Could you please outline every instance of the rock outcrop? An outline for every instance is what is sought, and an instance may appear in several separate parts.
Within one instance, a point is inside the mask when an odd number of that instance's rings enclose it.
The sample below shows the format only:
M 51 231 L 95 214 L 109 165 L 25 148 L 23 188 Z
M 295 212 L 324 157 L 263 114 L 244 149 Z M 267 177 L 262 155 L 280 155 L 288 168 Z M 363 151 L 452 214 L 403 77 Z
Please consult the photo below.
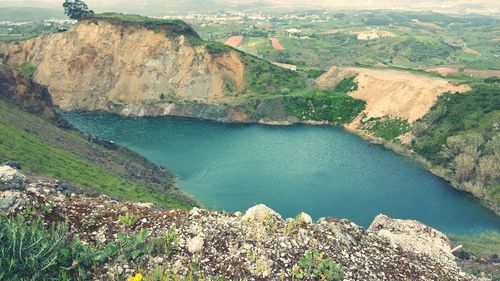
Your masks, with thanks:
M 134 214 L 138 219 L 126 227 L 126 233 L 140 232 L 146 228 L 151 235 L 162 235 L 167 231 L 176 235 L 176 247 L 171 254 L 154 254 L 130 261 L 110 260 L 101 268 L 93 272 L 94 279 L 105 280 L 116 277 L 117 271 L 124 279 L 135 274 L 134 267 L 144 271 L 160 267 L 185 275 L 192 264 L 197 264 L 197 272 L 210 276 L 221 276 L 231 280 L 292 280 L 292 270 L 307 250 L 316 250 L 340 265 L 345 273 L 345 280 L 478 280 L 461 271 L 454 259 L 449 242 L 445 235 L 416 221 L 396 220 L 381 215 L 376 218 L 367 231 L 350 221 L 322 218 L 316 223 L 310 223 L 307 215 L 302 214 L 300 219 L 282 219 L 280 215 L 265 205 L 258 205 L 249 209 L 244 215 L 195 208 L 190 211 L 160 211 L 149 205 L 116 201 L 104 196 L 92 197 L 76 194 L 70 196 L 64 195 L 56 188 L 58 183 L 30 183 L 27 192 L 22 192 L 24 206 L 16 206 L 16 212 L 28 206 L 35 209 L 50 205 L 50 211 L 39 211 L 46 223 L 68 220 L 71 232 L 87 243 L 108 243 L 116 241 L 118 233 L 125 229 L 118 219 L 119 215 Z M 1 198 L 10 191 L 2 191 Z
M 18 171 L 15 169 L 9 166 L 0 166 L 0 191 L 9 190 L 22 190 L 26 188 L 26 177 Z

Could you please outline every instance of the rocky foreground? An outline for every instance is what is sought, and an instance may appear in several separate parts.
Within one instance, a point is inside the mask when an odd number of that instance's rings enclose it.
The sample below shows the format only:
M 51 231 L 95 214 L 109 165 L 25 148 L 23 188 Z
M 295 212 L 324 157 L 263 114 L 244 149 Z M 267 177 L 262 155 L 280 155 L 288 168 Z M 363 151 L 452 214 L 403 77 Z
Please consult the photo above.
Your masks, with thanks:
M 283 219 L 278 213 L 263 205 L 258 205 L 249 209 L 244 213 L 229 213 L 195 208 L 190 211 L 162 211 L 148 204 L 117 201 L 104 195 L 92 196 L 82 193 L 68 185 L 55 181 L 45 182 L 39 181 L 30 183 L 25 176 L 13 168 L 4 165 L 0 170 L 0 213 L 10 215 L 37 210 L 46 223 L 68 221 L 71 233 L 89 244 L 100 244 L 115 243 L 120 233 L 134 233 L 148 230 L 149 235 L 162 235 L 168 230 L 177 237 L 173 251 L 168 253 L 146 255 L 131 261 L 111 260 L 93 271 L 94 280 L 112 280 L 130 277 L 139 271 L 144 272 L 160 267 L 184 275 L 193 270 L 206 276 L 219 276 L 231 280 L 292 280 L 292 271 L 299 266 L 299 261 L 306 251 L 315 251 L 339 264 L 344 272 L 344 280 L 480 280 L 461 271 L 452 253 L 452 245 L 444 234 L 417 221 L 392 219 L 383 215 L 377 216 L 367 230 L 347 220 L 323 218 L 314 223 L 307 214 L 301 213 L 295 218 Z M 124 224 L 124 217 L 134 217 Z

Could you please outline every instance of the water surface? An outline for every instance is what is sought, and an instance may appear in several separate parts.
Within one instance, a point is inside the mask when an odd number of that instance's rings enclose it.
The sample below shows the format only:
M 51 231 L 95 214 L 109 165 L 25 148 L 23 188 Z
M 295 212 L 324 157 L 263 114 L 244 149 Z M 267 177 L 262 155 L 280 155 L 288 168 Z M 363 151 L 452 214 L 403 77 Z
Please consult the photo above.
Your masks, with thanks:
M 178 186 L 195 196 L 200 203 L 206 207 L 231 211 L 242 211 L 258 203 L 266 204 L 286 217 L 292 217 L 304 210 L 315 219 L 326 216 L 349 219 L 366 228 L 377 214 L 381 213 L 397 218 L 416 219 L 446 232 L 459 233 L 500 230 L 500 218 L 470 198 L 453 189 L 444 181 L 430 173 L 412 161 L 363 140 L 356 136 L 338 128 L 299 125 L 283 127 L 256 125 L 238 125 L 169 117 L 153 118 L 125 118 L 110 114 L 84 113 L 63 113 L 67 120 L 81 130 L 121 144 L 141 154 L 156 163 L 167 167 L 179 177 Z

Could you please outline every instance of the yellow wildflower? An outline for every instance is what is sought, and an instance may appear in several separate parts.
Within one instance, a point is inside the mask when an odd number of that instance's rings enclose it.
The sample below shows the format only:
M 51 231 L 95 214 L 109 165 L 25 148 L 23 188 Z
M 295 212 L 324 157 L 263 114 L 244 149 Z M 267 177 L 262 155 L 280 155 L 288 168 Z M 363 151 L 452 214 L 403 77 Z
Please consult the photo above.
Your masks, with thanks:
M 138 273 L 134 276 L 132 276 L 127 279 L 127 281 L 141 281 L 143 277 L 141 273 Z
M 322 260 L 324 258 L 325 254 L 324 252 L 321 252 L 319 256 L 319 259 Z

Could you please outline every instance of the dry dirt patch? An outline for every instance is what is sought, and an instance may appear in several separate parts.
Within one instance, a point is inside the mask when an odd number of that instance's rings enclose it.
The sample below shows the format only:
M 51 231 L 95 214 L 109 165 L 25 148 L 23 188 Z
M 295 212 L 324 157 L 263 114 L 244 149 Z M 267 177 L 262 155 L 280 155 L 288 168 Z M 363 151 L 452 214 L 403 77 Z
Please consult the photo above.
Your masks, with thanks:
M 242 36 L 233 36 L 229 38 L 225 41 L 225 44 L 235 48 L 239 46 L 243 40 L 245 38 Z
M 271 42 L 272 46 L 275 50 L 285 50 L 285 48 L 281 45 L 280 41 L 276 38 L 271 38 Z
M 443 76 L 446 76 L 453 73 L 459 72 L 461 66 L 439 66 L 435 67 L 427 68 L 426 71 L 433 72 L 435 72 Z

